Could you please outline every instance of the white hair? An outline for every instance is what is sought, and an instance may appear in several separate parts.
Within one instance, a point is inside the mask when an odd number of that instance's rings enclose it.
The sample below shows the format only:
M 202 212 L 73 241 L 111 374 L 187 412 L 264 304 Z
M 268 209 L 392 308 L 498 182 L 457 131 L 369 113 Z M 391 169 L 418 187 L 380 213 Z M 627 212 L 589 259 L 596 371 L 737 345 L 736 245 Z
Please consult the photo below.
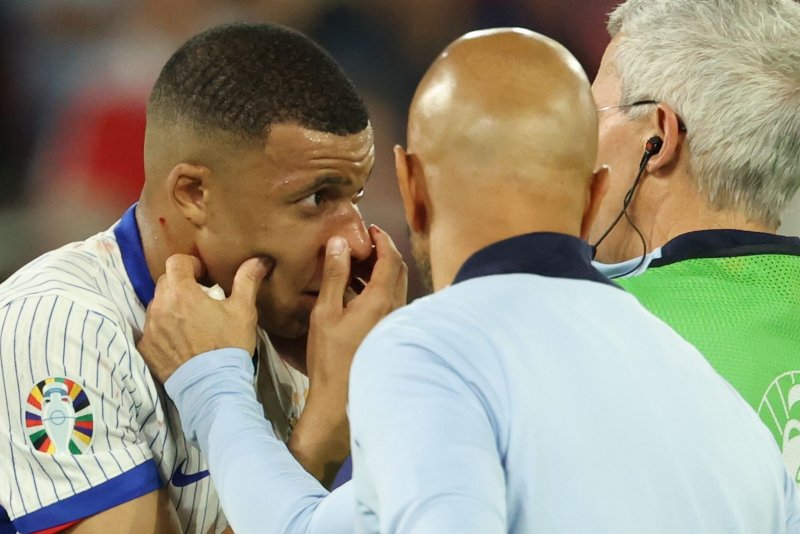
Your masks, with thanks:
M 652 99 L 671 105 L 687 127 L 687 142 L 691 151 L 690 170 L 700 190 L 716 209 L 736 209 L 753 220 L 776 225 L 780 223 L 781 213 L 800 185 L 800 4 L 793 0 L 626 0 L 610 14 L 608 28 L 610 35 L 624 34 L 611 60 L 621 81 L 621 104 Z M 638 116 L 644 111 L 633 108 L 629 114 Z

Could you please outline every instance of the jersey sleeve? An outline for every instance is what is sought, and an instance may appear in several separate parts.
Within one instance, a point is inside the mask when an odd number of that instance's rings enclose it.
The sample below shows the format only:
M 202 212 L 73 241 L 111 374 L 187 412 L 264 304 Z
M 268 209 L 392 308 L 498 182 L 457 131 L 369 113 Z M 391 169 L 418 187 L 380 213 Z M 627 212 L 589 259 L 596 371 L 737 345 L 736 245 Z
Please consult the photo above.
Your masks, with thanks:
M 496 438 L 495 423 L 479 373 L 464 374 L 465 369 L 432 343 L 428 343 L 419 331 L 391 335 L 390 329 L 379 327 L 380 332 L 373 331 L 357 353 L 351 373 L 349 412 L 350 416 L 355 494 L 357 503 L 356 532 L 383 532 L 425 534 L 456 532 L 507 533 L 505 478 Z
M 81 305 L 65 297 L 45 293 L 12 301 L 0 309 L 0 480 L 0 505 L 19 532 L 57 532 L 59 528 L 155 490 L 161 484 L 147 443 L 142 440 L 138 423 L 142 411 L 152 409 L 152 403 L 141 399 L 143 369 L 134 366 L 134 350 L 125 331 L 106 307 Z
M 330 493 L 295 460 L 284 443 L 277 438 L 258 401 L 252 386 L 253 364 L 246 351 L 239 349 L 221 349 L 200 355 L 185 363 L 167 380 L 165 387 L 178 408 L 183 428 L 188 438 L 197 444 L 206 456 L 211 474 L 225 514 L 234 531 L 285 534 L 351 534 L 353 529 L 354 501 L 351 488 L 347 483 Z

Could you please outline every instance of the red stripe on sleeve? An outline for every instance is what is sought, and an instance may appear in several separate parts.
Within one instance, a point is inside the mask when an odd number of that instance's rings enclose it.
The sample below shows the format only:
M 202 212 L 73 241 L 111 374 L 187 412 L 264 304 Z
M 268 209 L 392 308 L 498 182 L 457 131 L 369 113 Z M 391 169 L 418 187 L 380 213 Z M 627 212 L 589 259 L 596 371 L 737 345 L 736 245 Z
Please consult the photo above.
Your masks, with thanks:
M 75 525 L 83 520 L 81 519 L 73 521 L 61 525 L 49 528 L 44 530 L 38 531 L 34 534 L 55 534 Z

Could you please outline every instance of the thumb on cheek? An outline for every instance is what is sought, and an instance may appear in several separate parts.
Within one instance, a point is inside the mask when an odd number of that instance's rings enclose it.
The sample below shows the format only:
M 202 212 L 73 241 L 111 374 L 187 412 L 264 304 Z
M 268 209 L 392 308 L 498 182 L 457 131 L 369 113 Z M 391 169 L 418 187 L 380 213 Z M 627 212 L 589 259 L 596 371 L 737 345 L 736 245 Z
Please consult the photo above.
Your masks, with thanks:
M 251 258 L 242 263 L 235 276 L 230 298 L 243 301 L 251 305 L 255 304 L 259 288 L 261 284 L 268 272 L 268 265 L 266 260 L 262 258 Z

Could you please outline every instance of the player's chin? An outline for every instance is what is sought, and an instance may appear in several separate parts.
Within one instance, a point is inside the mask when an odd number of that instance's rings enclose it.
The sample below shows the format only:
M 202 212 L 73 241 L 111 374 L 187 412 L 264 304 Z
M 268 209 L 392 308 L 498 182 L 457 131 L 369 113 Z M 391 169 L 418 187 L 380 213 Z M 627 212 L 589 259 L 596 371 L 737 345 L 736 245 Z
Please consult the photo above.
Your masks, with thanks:
M 307 305 L 296 301 L 295 305 L 288 308 L 279 309 L 273 308 L 267 309 L 259 308 L 259 326 L 265 330 L 268 334 L 282 337 L 288 339 L 298 338 L 307 335 L 309 328 L 311 309 Z
M 297 307 L 308 315 L 310 315 L 311 311 L 317 303 L 319 296 L 319 292 L 311 291 L 307 291 L 302 293 L 299 297 L 297 301 Z

